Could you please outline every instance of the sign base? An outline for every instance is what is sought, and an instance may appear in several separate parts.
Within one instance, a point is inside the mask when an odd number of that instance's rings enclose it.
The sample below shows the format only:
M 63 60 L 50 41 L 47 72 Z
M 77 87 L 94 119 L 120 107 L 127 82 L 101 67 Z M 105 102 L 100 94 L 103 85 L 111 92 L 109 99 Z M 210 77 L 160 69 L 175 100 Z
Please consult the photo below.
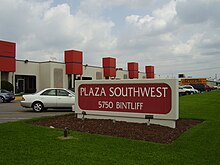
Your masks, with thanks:
M 92 114 L 88 114 L 84 115 L 80 113 L 77 113 L 77 118 L 84 119 L 108 119 L 117 121 L 121 121 L 137 123 L 138 123 L 155 124 L 168 127 L 172 128 L 176 128 L 176 120 L 169 120 L 165 119 L 167 120 L 159 119 L 145 119 L 144 115 L 143 118 L 132 117 L 116 116 L 97 115 Z

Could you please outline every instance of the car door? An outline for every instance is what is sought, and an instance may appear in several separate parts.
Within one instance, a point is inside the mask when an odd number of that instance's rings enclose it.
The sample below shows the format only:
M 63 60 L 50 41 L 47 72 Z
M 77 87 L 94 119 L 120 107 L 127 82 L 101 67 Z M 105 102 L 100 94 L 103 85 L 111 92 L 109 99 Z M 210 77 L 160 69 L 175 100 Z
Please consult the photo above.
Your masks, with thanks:
M 42 102 L 44 105 L 44 107 L 50 107 L 52 108 L 55 107 L 53 108 L 57 107 L 57 98 L 56 93 L 57 93 L 56 89 L 47 89 L 47 90 L 43 92 L 40 96 L 40 98 Z
M 57 107 L 63 107 L 68 108 L 66 107 L 71 108 L 72 106 L 75 102 L 75 96 L 71 93 L 66 90 L 62 89 L 57 89 Z

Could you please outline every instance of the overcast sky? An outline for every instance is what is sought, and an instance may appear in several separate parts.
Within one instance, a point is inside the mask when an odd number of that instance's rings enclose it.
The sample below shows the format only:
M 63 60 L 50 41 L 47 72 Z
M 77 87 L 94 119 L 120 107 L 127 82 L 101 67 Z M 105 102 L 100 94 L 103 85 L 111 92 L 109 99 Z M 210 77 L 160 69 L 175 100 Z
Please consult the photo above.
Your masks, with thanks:
M 17 59 L 25 59 L 37 61 L 43 61 L 54 60 L 63 62 L 64 50 L 71 49 L 79 50 L 83 51 L 84 57 L 83 64 L 102 66 L 102 57 L 115 57 L 117 60 L 117 66 L 127 70 L 127 62 L 139 62 L 139 71 L 144 71 L 145 65 L 151 65 L 155 66 L 155 73 L 161 77 L 177 77 L 178 73 L 183 73 L 187 76 L 213 78 L 217 75 L 220 79 L 220 0 L 112 0 L 108 1 L 104 0 L 0 0 L 0 40 L 12 41 L 17 43 Z

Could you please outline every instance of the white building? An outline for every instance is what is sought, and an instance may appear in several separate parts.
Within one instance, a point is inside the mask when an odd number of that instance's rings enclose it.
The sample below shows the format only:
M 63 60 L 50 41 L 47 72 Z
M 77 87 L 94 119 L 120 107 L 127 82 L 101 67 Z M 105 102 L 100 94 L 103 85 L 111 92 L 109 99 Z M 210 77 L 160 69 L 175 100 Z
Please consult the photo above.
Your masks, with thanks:
M 67 75 L 66 72 L 65 63 L 63 62 L 45 61 L 47 62 L 37 62 L 25 60 L 16 60 L 16 72 L 0 72 L 1 74 L 1 80 L 5 80 L 11 82 L 15 88 L 14 87 L 14 91 L 16 94 L 21 93 L 33 93 L 42 89 L 50 87 L 59 87 L 70 88 L 71 86 L 72 80 L 71 75 Z M 76 75 L 75 78 L 77 80 L 81 79 L 86 80 L 96 80 L 105 79 L 105 77 L 103 77 L 103 69 L 102 67 L 83 65 L 83 74 L 80 78 L 80 75 Z M 116 70 L 116 79 L 128 79 L 128 71 L 120 68 Z M 140 72 L 139 75 L 139 79 L 145 79 L 146 75 L 144 72 Z

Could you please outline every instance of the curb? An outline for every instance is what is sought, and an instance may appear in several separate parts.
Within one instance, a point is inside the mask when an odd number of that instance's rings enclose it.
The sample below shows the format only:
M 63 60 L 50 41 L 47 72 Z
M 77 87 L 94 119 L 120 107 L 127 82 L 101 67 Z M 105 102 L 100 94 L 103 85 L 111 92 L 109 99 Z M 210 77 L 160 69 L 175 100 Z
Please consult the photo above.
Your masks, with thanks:
M 22 100 L 22 96 L 15 96 L 15 100 L 18 101 Z

